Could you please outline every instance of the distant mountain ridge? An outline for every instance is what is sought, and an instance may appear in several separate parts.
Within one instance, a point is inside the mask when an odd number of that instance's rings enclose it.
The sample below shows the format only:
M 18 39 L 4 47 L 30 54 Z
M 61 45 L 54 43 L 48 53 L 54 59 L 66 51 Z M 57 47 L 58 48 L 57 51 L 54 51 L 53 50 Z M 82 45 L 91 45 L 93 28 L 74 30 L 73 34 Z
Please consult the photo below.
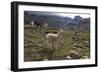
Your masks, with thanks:
M 66 17 L 54 15 L 48 15 L 34 14 L 30 14 L 26 12 L 24 12 L 24 23 L 31 23 L 29 22 L 33 21 L 41 23 L 45 23 L 46 22 L 47 23 L 49 27 L 62 28 L 66 28 L 66 27 L 70 29 L 70 28 L 74 27 L 73 28 L 77 26 L 83 26 L 81 27 L 86 26 L 88 28 L 89 28 L 90 22 L 90 18 L 83 18 L 80 16 L 75 16 L 72 20 L 72 18 L 66 16 Z

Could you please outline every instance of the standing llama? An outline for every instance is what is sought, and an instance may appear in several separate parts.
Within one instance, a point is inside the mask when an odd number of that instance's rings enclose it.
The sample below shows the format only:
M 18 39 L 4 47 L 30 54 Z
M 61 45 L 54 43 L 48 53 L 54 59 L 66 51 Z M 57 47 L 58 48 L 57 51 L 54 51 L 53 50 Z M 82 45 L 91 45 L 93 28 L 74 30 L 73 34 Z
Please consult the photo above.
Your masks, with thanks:
M 32 21 L 30 23 L 32 28 L 33 26 L 34 28 L 34 21 Z
M 61 29 L 48 29 L 50 30 L 46 32 L 46 36 L 48 45 L 49 48 L 54 49 L 52 48 L 58 49 L 58 45 L 60 41 L 62 33 L 63 33 L 63 30 Z

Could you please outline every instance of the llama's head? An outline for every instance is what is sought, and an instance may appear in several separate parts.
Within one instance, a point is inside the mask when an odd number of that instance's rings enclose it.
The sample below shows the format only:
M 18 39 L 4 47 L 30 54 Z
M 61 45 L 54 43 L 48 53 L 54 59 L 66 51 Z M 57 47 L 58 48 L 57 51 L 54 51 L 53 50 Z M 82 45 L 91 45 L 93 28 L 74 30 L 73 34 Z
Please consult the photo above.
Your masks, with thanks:
M 60 28 L 60 32 L 63 32 L 62 28 L 61 30 Z

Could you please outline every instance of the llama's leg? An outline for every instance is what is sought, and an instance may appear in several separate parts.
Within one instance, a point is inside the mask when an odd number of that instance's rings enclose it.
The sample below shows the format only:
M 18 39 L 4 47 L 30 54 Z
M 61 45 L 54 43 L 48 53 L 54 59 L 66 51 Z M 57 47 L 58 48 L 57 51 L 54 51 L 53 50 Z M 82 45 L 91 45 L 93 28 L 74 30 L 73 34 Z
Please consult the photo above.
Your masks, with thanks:
M 58 49 L 58 42 L 55 42 L 55 48 Z
M 57 39 L 56 46 L 57 44 L 57 50 L 59 46 L 60 49 L 61 47 L 62 39 L 61 38 L 61 34 Z
M 58 49 L 58 45 L 57 38 L 55 38 L 54 45 L 55 49 Z
M 47 39 L 47 44 L 48 48 L 52 49 L 52 45 L 51 42 L 52 44 L 51 39 L 50 37 L 48 38 Z
M 57 44 L 55 44 L 55 49 L 58 49 Z
M 51 50 L 52 49 L 54 48 L 54 40 L 52 36 L 50 39 Z

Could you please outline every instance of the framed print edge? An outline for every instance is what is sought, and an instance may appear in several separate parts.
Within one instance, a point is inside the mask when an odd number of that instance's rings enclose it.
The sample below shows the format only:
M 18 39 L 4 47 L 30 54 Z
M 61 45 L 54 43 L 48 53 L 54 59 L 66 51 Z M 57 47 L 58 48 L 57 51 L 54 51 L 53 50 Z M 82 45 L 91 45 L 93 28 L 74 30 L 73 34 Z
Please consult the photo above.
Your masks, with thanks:
M 12 2 L 11 5 L 11 70 L 14 71 L 26 71 L 39 70 L 43 70 L 58 69 L 73 68 L 89 67 L 93 67 L 97 66 L 97 43 L 98 45 L 97 40 L 98 40 L 97 37 L 97 7 L 95 6 L 89 6 L 75 5 L 69 5 L 65 4 L 67 5 L 61 4 L 54 4 L 44 3 L 40 3 L 26 2 L 20 2 L 14 1 L 16 2 Z M 43 67 L 29 68 L 19 68 L 18 65 L 18 58 L 19 60 L 18 55 L 18 45 L 19 47 L 18 42 L 18 38 L 19 40 L 18 36 L 18 32 L 19 34 L 18 29 L 18 14 L 19 16 L 18 11 L 18 6 L 20 5 L 31 5 L 42 6 L 46 6 L 59 7 L 63 7 L 67 8 L 65 7 L 72 8 L 79 8 L 90 9 L 94 9 L 95 11 L 95 64 L 88 64 L 84 65 L 86 64 L 82 65 L 75 65 L 65 66 L 67 65 L 63 66 L 57 66 L 47 67 Z
M 17 14 L 18 10 L 17 3 L 12 2 L 11 5 L 11 70 L 13 71 L 17 71 L 18 69 L 18 54 L 17 56 L 18 52 L 18 12 Z
M 95 43 L 95 65 L 98 66 L 98 7 L 95 7 L 95 17 L 96 15 L 95 20 L 95 40 L 96 38 Z

